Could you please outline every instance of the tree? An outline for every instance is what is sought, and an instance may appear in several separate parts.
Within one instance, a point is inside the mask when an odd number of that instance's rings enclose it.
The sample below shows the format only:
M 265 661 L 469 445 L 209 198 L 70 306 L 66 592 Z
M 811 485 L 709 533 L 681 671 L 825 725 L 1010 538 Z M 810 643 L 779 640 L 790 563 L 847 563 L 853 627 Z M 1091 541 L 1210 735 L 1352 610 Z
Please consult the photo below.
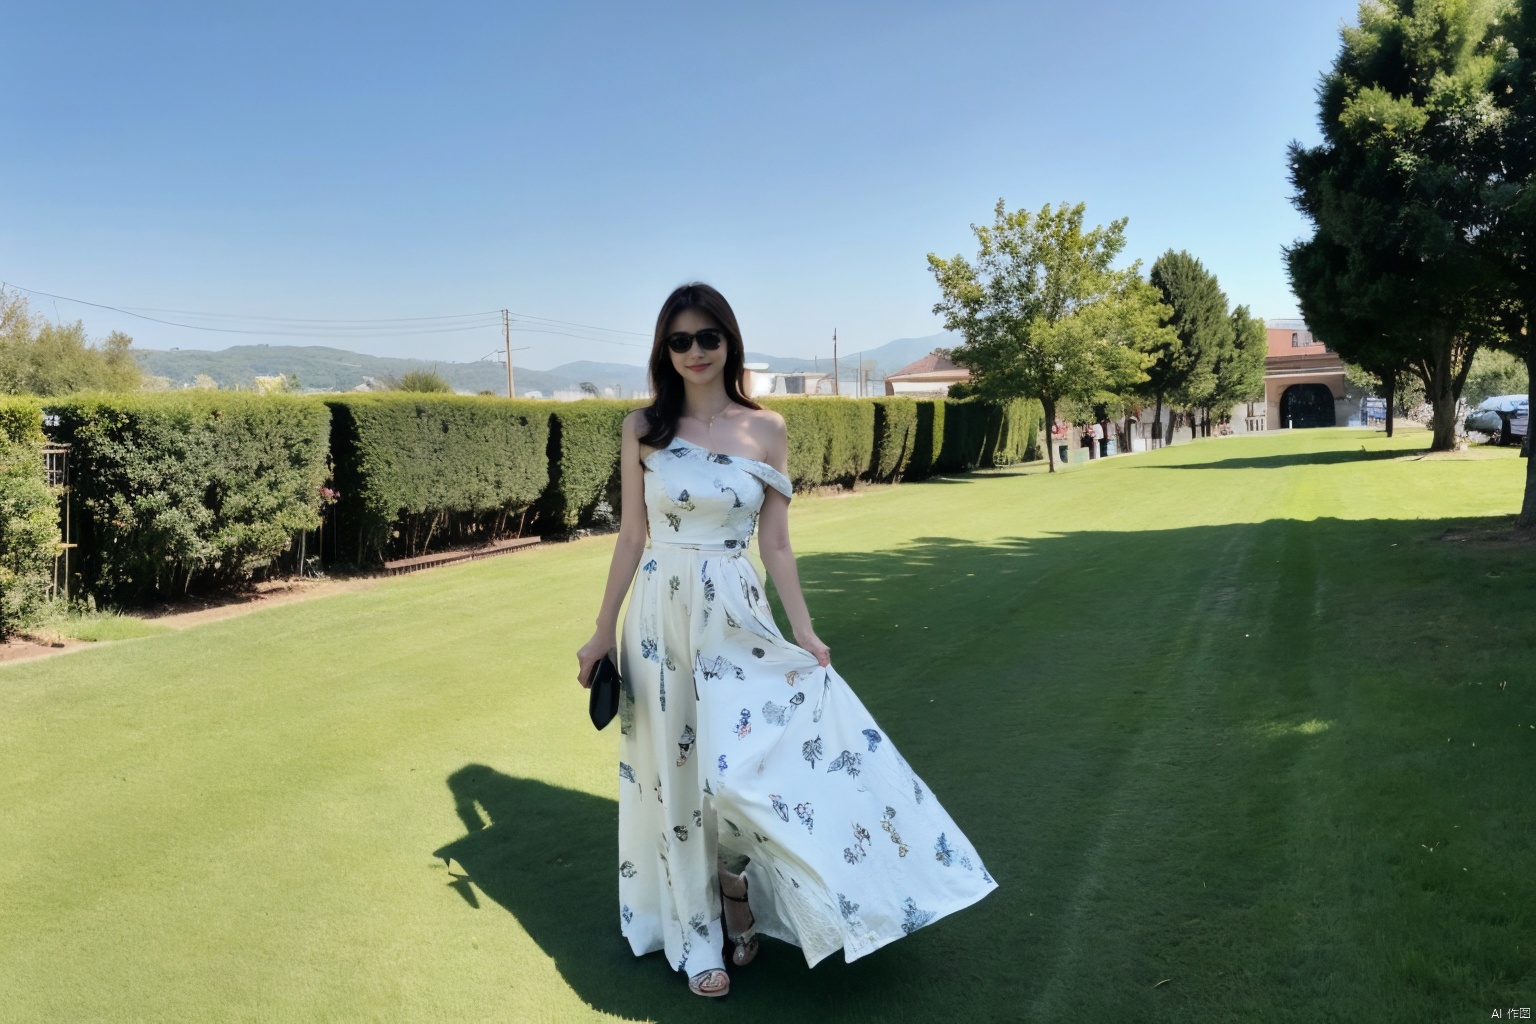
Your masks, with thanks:
M 85 391 L 126 391 L 140 389 L 143 375 L 130 350 L 132 338 L 114 330 L 98 345 L 88 340 L 82 323 L 55 324 L 31 313 L 26 298 L 0 288 L 0 393 L 48 396 Z
M 1200 261 L 1186 252 L 1167 251 L 1154 263 L 1149 277 L 1170 312 L 1166 321 L 1174 340 L 1157 347 L 1155 363 L 1148 370 L 1147 388 L 1155 401 L 1154 437 L 1160 436 L 1161 413 L 1165 398 L 1170 398 L 1188 410 L 1209 405 L 1216 388 L 1216 365 L 1221 353 L 1231 345 L 1232 326 L 1228 312 L 1228 301 L 1215 276 L 1206 271 Z
M 946 329 L 960 331 L 965 341 L 952 352 L 956 362 L 971 369 L 974 393 L 993 398 L 1036 397 L 1042 402 L 1047 428 L 1055 421 L 1058 402 L 1092 402 L 1096 396 L 1122 391 L 1143 380 L 1150 349 L 1164 339 L 1163 310 L 1153 289 L 1140 276 L 1138 263 L 1118 271 L 1111 265 L 1124 247 L 1125 218 L 1084 231 L 1085 204 L 1045 206 L 1037 213 L 1009 210 L 1000 198 L 993 226 L 971 226 L 980 247 L 974 264 L 959 254 L 947 260 L 931 253 L 926 257 L 943 296 L 933 310 L 944 317 Z M 1050 472 L 1055 470 L 1054 446 L 1047 445 Z
M 1503 346 L 1526 364 L 1527 380 L 1536 375 L 1536 1 L 1519 0 L 1507 25 L 1510 47 L 1503 65 L 1493 78 L 1492 99 L 1506 115 L 1498 142 L 1497 175 L 1493 178 L 1492 203 L 1495 213 L 1493 229 L 1480 239 L 1492 253 L 1508 285 L 1508 299 Z M 1536 529 L 1536 457 L 1528 458 L 1523 501 L 1517 524 L 1522 530 Z
M 1239 305 L 1231 312 L 1229 343 L 1218 355 L 1215 370 L 1215 383 L 1208 403 L 1224 417 L 1234 405 L 1258 400 L 1264 396 L 1265 361 L 1267 356 L 1267 333 L 1263 319 L 1252 316 L 1247 305 Z
M 1477 353 L 1467 379 L 1464 394 L 1469 404 L 1475 405 L 1490 397 L 1514 394 L 1528 393 L 1529 383 L 1529 374 L 1525 363 L 1507 351 L 1488 349 Z
M 1321 250 L 1302 254 L 1301 272 L 1288 249 L 1294 288 L 1308 317 L 1330 303 L 1349 331 L 1320 333 L 1344 358 L 1370 366 L 1351 346 L 1362 343 L 1384 366 L 1405 367 L 1423 380 L 1434 412 L 1433 451 L 1454 447 L 1456 404 L 1476 350 L 1497 336 L 1496 308 L 1501 281 L 1479 240 L 1493 224 L 1489 189 L 1491 150 L 1506 117 L 1492 102 L 1488 89 L 1509 48 L 1494 31 L 1507 0 L 1372 0 L 1360 6 L 1360 26 L 1343 30 L 1341 51 L 1318 90 L 1322 144 L 1311 149 L 1292 143 L 1290 161 L 1295 204 L 1314 224 Z M 1353 293 L 1329 298 L 1305 292 L 1319 283 L 1319 264 L 1344 268 Z
M 1319 227 L 1313 238 L 1283 250 L 1292 287 L 1308 324 L 1335 352 L 1379 382 L 1386 409 L 1386 434 L 1393 437 L 1395 410 L 1413 366 L 1415 347 L 1404 343 L 1415 336 L 1408 313 L 1411 309 L 1411 282 L 1377 268 L 1372 272 L 1359 271 L 1351 262 L 1348 248 L 1334 240 L 1326 228 Z

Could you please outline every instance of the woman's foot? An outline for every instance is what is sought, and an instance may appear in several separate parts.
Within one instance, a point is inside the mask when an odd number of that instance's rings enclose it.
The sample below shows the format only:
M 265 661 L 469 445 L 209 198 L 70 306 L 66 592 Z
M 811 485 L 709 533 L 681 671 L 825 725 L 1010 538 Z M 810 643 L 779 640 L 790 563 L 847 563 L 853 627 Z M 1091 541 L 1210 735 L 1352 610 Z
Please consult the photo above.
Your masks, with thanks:
M 755 917 L 750 910 L 746 876 L 729 873 L 722 867 L 719 871 L 719 881 L 723 902 L 722 920 L 727 936 L 734 944 L 732 962 L 738 966 L 744 966 L 754 959 L 758 951 L 758 939 L 755 929 Z
M 694 994 L 706 997 L 720 997 L 728 994 L 730 985 L 729 977 L 724 969 L 711 969 L 700 973 L 688 979 L 689 988 Z

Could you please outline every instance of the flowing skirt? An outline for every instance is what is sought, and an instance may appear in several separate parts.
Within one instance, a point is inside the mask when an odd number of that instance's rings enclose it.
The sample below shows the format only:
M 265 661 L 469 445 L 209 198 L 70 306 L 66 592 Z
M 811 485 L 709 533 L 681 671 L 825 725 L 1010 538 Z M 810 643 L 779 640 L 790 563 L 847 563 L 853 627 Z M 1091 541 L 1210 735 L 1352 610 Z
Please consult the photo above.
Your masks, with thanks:
M 621 927 L 637 956 L 664 949 L 669 963 L 689 976 L 723 964 L 716 858 L 751 858 L 746 875 L 757 932 L 799 945 L 812 966 L 841 947 L 848 962 L 975 902 L 997 887 L 970 843 L 836 671 L 822 666 L 778 631 L 754 566 L 738 549 L 653 544 L 642 559 L 622 632 L 619 882 Z

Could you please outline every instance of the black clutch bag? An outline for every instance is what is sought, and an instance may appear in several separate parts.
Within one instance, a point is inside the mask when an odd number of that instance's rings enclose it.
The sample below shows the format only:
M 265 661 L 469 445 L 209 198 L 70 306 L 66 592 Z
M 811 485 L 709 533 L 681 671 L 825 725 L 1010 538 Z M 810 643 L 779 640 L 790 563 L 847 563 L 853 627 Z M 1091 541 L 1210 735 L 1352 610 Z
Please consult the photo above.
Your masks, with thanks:
M 589 676 L 589 714 L 595 728 L 602 731 L 617 713 L 621 680 L 619 672 L 611 657 L 605 654 L 594 666 Z

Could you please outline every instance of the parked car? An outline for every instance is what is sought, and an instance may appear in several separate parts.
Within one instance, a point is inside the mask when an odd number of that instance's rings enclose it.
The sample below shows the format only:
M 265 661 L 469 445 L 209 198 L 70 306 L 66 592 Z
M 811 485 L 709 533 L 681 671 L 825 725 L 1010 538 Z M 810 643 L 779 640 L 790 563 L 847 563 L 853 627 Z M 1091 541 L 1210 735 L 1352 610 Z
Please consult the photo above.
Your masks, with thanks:
M 1512 438 L 1523 438 L 1528 435 L 1529 419 L 1529 403 L 1528 399 L 1519 404 L 1512 413 L 1510 431 Z
M 1467 430 L 1480 432 L 1488 435 L 1494 439 L 1494 443 L 1504 443 L 1507 439 L 1503 436 L 1505 417 L 1512 417 L 1518 408 L 1523 404 L 1528 408 L 1528 395 L 1524 394 L 1495 396 L 1486 399 L 1475 409 L 1467 415 L 1464 425 Z M 1514 437 L 1522 437 L 1526 431 L 1523 426 L 1518 432 L 1511 427 L 1510 433 Z

